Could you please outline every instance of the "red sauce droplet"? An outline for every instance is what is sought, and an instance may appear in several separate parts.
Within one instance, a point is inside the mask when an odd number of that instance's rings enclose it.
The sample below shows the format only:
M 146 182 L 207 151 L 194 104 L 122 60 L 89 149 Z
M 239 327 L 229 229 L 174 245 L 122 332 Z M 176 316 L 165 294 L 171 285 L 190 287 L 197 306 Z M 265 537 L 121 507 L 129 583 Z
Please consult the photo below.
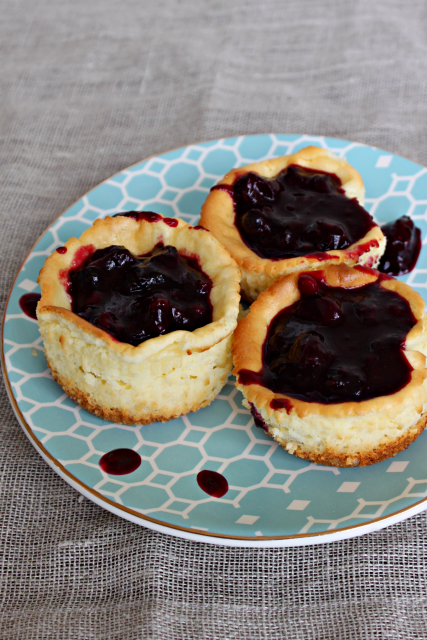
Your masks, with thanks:
M 194 229 L 207 231 L 210 231 L 201 225 L 197 225 L 193 227 L 195 228 Z
M 197 482 L 200 488 L 209 495 L 216 498 L 220 498 L 228 492 L 228 482 L 224 476 L 214 471 L 208 470 L 201 470 L 197 476 Z
M 124 217 L 131 218 L 137 221 L 144 220 L 148 222 L 159 222 L 163 218 L 158 214 L 153 212 L 145 211 L 141 212 L 137 211 L 130 211 L 128 212 L 124 212 L 118 213 L 113 215 L 113 217 Z
M 334 255 L 330 255 L 329 253 L 325 252 L 315 252 L 307 255 L 307 257 L 311 259 L 313 258 L 317 260 L 318 262 L 327 261 L 325 260 L 339 259 L 339 257 Z
M 253 403 L 249 402 L 250 408 L 251 413 L 253 417 L 255 426 L 262 429 L 268 433 L 268 427 L 261 415 L 254 405 Z M 240 373 L 239 376 L 239 381 L 241 381 L 240 378 Z M 245 371 L 247 370 L 243 370 L 241 371 Z M 244 382 L 241 383 L 245 384 Z
M 163 221 L 171 227 L 175 227 L 178 226 L 178 220 L 173 218 L 167 217 L 168 218 L 163 218 Z
M 270 407 L 274 410 L 276 410 L 285 409 L 288 414 L 289 414 L 292 409 L 293 405 L 292 404 L 288 399 L 284 398 L 282 399 L 273 399 L 270 404 Z
M 83 265 L 86 261 L 93 253 L 95 249 L 94 245 L 90 244 L 91 245 L 86 245 L 79 248 L 76 252 L 73 260 L 71 264 L 71 269 L 77 269 Z
M 60 270 L 58 276 L 60 282 L 65 289 L 68 295 L 71 284 L 70 279 L 70 273 L 72 270 L 79 269 L 88 259 L 92 255 L 95 250 L 95 246 L 91 244 L 80 247 L 75 254 L 72 262 L 69 268 Z
M 365 265 L 355 265 L 353 268 L 358 271 L 362 273 L 365 273 L 369 275 L 374 275 L 372 276 L 378 277 L 379 276 L 379 272 L 375 269 L 372 268 Z M 383 279 L 381 275 L 380 277 L 382 279 Z M 392 278 L 387 278 L 390 279 Z
M 372 240 L 357 246 L 355 249 L 348 252 L 349 257 L 354 260 L 358 260 L 363 254 L 369 251 L 374 248 L 378 248 L 379 244 L 377 240 Z
M 65 254 L 67 251 L 67 247 L 63 246 L 56 248 L 56 252 L 60 254 Z
M 131 449 L 121 448 L 109 452 L 103 455 L 99 461 L 100 468 L 105 472 L 111 475 L 122 475 L 129 474 L 136 470 L 141 465 L 141 458 L 139 454 Z
M 178 226 L 178 220 L 174 218 L 167 217 L 163 217 L 159 214 L 153 212 L 145 211 L 141 212 L 135 211 L 128 211 L 130 212 L 117 213 L 112 217 L 126 217 L 131 218 L 137 221 L 144 220 L 151 223 L 158 222 L 162 221 L 171 227 L 175 227 Z
M 36 308 L 39 301 L 42 295 L 38 293 L 28 293 L 21 296 L 19 300 L 19 304 L 22 311 L 29 317 L 35 320 L 37 320 L 36 312 Z

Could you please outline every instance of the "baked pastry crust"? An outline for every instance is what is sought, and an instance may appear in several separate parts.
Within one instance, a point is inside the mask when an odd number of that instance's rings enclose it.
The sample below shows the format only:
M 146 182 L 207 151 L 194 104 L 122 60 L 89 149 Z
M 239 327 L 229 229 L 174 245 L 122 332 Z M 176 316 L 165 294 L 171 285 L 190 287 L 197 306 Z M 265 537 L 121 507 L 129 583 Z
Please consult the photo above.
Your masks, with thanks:
M 43 339 L 46 356 L 53 375 L 69 396 L 86 409 L 108 420 L 129 424 L 168 420 L 209 404 L 225 383 L 231 368 L 231 343 L 239 309 L 239 290 L 240 272 L 234 261 L 214 237 L 205 230 L 192 227 L 178 218 L 174 228 L 162 220 L 154 222 L 119 216 L 97 220 L 79 239 L 71 238 L 65 245 L 67 251 L 63 253 L 54 252 L 46 261 L 38 280 L 43 294 L 37 308 L 38 322 Z M 106 332 L 73 313 L 64 282 L 69 271 L 76 267 L 76 259 L 89 246 L 99 249 L 113 245 L 125 246 L 135 255 L 145 255 L 160 242 L 174 246 L 185 255 L 199 258 L 202 270 L 213 280 L 210 298 L 213 309 L 212 323 L 192 331 L 176 331 L 150 339 L 136 346 L 117 341 Z
M 211 191 L 202 208 L 201 217 L 201 224 L 212 232 L 215 237 L 224 245 L 242 270 L 242 292 L 249 302 L 255 300 L 261 292 L 284 275 L 301 271 L 323 269 L 331 265 L 345 264 L 351 266 L 358 264 L 369 267 L 376 267 L 385 250 L 386 240 L 379 226 L 374 227 L 362 238 L 344 250 L 333 250 L 326 252 L 320 262 L 318 257 L 305 256 L 279 260 L 273 260 L 262 258 L 252 251 L 243 241 L 235 224 L 235 215 L 232 198 L 226 191 L 216 189 Z M 349 198 L 356 198 L 363 207 L 365 191 L 361 176 L 347 161 L 322 148 L 309 146 L 294 154 L 248 165 L 244 167 L 231 170 L 218 184 L 232 185 L 236 179 L 251 171 L 269 179 L 274 178 L 289 165 L 295 165 L 337 175 L 341 179 L 342 187 Z
M 267 426 L 269 434 L 289 452 L 307 460 L 333 466 L 362 466 L 374 463 L 394 455 L 408 446 L 423 430 L 427 417 L 427 377 L 426 366 L 427 344 L 426 319 L 422 297 L 405 283 L 392 279 L 381 279 L 380 283 L 382 287 L 396 292 L 408 301 L 417 322 L 407 335 L 404 353 L 413 368 L 409 382 L 405 387 L 392 394 L 364 401 L 329 404 L 307 402 L 284 395 L 257 384 L 244 385 L 237 381 L 236 386 L 244 393 L 244 406 L 254 406 Z M 271 321 L 279 311 L 301 299 L 297 284 L 299 273 L 294 273 L 284 277 L 260 295 L 258 299 L 251 307 L 250 314 L 238 323 L 233 347 L 234 373 L 237 377 L 242 369 L 258 372 L 262 367 L 262 347 Z M 379 271 L 339 266 L 326 268 L 323 272 L 326 284 L 335 287 L 357 287 L 380 279 Z M 275 410 L 271 407 L 272 400 L 281 401 L 287 408 Z

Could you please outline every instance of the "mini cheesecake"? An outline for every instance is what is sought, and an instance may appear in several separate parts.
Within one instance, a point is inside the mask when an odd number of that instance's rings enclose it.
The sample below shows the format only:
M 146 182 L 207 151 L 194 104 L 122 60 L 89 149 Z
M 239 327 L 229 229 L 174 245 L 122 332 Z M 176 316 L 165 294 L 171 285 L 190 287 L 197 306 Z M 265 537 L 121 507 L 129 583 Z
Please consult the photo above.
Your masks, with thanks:
M 237 386 L 244 394 L 244 405 L 250 409 L 257 425 L 263 428 L 290 453 L 311 461 L 332 466 L 363 466 L 383 460 L 406 448 L 420 435 L 426 423 L 427 399 L 426 361 L 427 347 L 423 299 L 406 284 L 371 269 L 358 266 L 351 268 L 343 265 L 315 271 L 290 274 L 277 281 L 254 302 L 248 316 L 239 322 L 235 335 L 233 353 Z
M 47 259 L 38 279 L 42 294 L 37 309 L 37 317 L 48 363 L 54 377 L 70 397 L 86 409 L 105 419 L 127 424 L 166 421 L 209 404 L 225 383 L 231 368 L 231 343 L 239 309 L 239 269 L 218 241 L 206 230 L 188 225 L 180 219 L 166 218 L 151 212 L 130 212 L 96 221 L 79 239 L 72 238 Z
M 242 271 L 242 293 L 249 302 L 255 300 L 260 293 L 284 275 L 311 269 L 322 269 L 331 265 L 345 264 L 351 266 L 358 264 L 375 268 L 385 249 L 386 241 L 380 228 L 364 208 L 364 186 L 360 174 L 343 159 L 324 149 L 310 146 L 294 154 L 233 169 L 213 188 L 202 208 L 201 224 L 215 235 L 235 259 Z

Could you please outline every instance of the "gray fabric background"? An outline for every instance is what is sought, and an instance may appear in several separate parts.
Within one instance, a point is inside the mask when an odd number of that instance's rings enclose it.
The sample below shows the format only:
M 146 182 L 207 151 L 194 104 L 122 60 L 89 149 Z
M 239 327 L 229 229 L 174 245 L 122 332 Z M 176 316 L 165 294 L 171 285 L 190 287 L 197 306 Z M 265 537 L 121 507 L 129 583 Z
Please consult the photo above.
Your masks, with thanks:
M 47 225 L 86 191 L 123 168 L 151 154 L 204 139 L 233 134 L 280 132 L 327 134 L 375 145 L 427 165 L 427 3 L 423 0 L 350 0 L 216 0 L 201 2 L 194 0 L 0 0 L 0 197 L 1 209 L 0 291 L 2 306 L 22 260 Z M 18 425 L 2 387 L 1 394 L 0 639 L 211 640 L 265 638 L 271 640 L 427 639 L 427 525 L 425 513 L 382 531 L 353 540 L 304 548 L 253 550 L 226 548 L 184 541 L 128 523 L 87 501 L 62 481 L 35 452 Z

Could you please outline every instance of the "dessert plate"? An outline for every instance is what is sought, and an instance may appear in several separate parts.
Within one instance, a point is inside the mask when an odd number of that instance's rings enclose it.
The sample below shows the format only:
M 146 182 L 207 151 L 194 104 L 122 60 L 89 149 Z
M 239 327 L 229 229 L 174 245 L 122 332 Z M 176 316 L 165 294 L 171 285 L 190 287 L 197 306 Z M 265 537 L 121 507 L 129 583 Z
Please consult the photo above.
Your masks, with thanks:
M 423 433 L 409 449 L 388 460 L 369 467 L 349 469 L 330 468 L 303 461 L 288 454 L 253 423 L 250 413 L 243 407 L 232 377 L 211 406 L 170 422 L 139 426 L 118 425 L 97 418 L 73 403 L 52 378 L 46 364 L 37 323 L 22 312 L 18 301 L 25 294 L 39 291 L 36 279 L 46 257 L 71 236 L 79 236 L 96 218 L 126 210 L 148 210 L 179 217 L 196 225 L 201 207 L 212 185 L 232 167 L 294 152 L 310 144 L 322 146 L 346 158 L 361 174 L 366 186 L 366 207 L 381 225 L 405 214 L 412 216 L 427 242 L 427 169 L 391 153 L 349 141 L 306 135 L 272 134 L 229 138 L 191 145 L 150 158 L 124 170 L 90 191 L 60 216 L 41 237 L 21 267 L 10 293 L 3 324 L 3 367 L 10 400 L 22 428 L 42 457 L 61 477 L 83 495 L 121 517 L 156 530 L 189 539 L 227 545 L 260 547 L 300 545 L 334 541 L 367 533 L 402 520 L 427 508 L 427 432 Z M 142 459 L 139 468 L 125 475 L 108 475 L 98 464 L 103 455 L 120 447 L 136 451 Z M 197 484 L 197 474 L 204 469 L 218 472 L 228 481 L 228 492 L 220 498 L 210 497 Z M 427 250 L 424 245 L 415 270 L 403 278 L 427 300 Z

